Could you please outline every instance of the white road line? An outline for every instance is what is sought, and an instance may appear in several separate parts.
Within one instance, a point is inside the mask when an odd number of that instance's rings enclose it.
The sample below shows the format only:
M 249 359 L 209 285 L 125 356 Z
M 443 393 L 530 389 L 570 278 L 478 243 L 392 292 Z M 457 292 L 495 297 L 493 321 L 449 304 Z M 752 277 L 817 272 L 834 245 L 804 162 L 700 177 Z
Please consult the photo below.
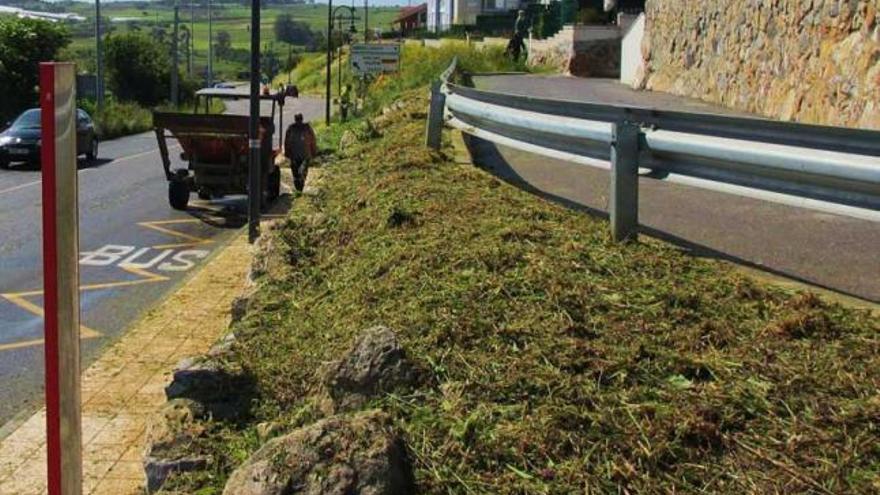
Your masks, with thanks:
M 148 155 L 152 153 L 156 153 L 160 150 L 156 149 L 154 150 L 150 150 L 132 155 L 112 159 L 108 164 L 111 164 L 126 161 Z M 42 180 L 37 180 L 30 182 L 18 185 L 6 189 L 0 190 L 0 195 L 12 192 L 32 186 L 41 184 Z M 180 146 L 179 144 L 169 146 L 169 151 Z M 90 169 L 87 168 L 80 171 L 80 173 Z
M 11 192 L 31 186 L 36 185 L 41 183 L 41 180 L 36 180 L 38 181 L 35 181 L 11 187 L 6 189 L 0 190 L 0 195 L 10 192 Z

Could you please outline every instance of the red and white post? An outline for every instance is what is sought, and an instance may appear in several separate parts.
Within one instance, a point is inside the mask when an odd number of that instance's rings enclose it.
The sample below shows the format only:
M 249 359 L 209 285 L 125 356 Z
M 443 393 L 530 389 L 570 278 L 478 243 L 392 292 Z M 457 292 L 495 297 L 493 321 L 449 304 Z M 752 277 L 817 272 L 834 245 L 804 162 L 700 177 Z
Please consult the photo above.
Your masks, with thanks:
M 82 490 L 80 352 L 78 246 L 78 195 L 77 184 L 75 72 L 74 63 L 40 63 L 40 95 L 42 139 L 41 155 L 42 177 L 44 305 L 45 311 L 45 386 L 47 429 L 47 478 L 49 495 L 80 495 Z

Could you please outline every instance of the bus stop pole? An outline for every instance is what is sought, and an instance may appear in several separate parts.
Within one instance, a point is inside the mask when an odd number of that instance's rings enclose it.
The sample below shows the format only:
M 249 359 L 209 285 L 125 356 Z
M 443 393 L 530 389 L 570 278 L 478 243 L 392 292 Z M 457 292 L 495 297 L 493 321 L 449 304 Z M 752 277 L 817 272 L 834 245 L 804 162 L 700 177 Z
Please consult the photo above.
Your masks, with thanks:
M 259 134 L 260 99 L 260 0 L 251 0 L 251 52 L 250 75 L 250 105 L 249 128 L 248 207 L 248 234 L 249 242 L 253 244 L 259 235 L 260 213 L 263 192 L 261 166 L 261 142 Z
M 76 142 L 75 66 L 71 63 L 40 63 L 40 80 L 42 197 L 45 371 L 47 486 L 49 495 L 82 495 L 82 472 L 79 293 L 78 250 L 78 208 Z

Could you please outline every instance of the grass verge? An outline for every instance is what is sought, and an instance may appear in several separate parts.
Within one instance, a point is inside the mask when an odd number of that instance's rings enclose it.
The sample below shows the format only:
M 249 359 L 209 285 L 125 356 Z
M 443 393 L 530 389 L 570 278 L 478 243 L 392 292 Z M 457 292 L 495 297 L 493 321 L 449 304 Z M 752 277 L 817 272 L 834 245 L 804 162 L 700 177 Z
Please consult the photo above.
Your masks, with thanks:
M 425 100 L 422 89 L 398 94 L 399 105 L 324 169 L 324 182 L 318 196 L 298 198 L 280 230 L 282 257 L 290 268 L 264 279 L 245 319 L 236 326 L 236 363 L 257 382 L 259 394 L 252 419 L 240 424 L 214 423 L 196 446 L 216 459 L 211 472 L 175 478 L 170 486 L 188 493 L 219 493 L 229 472 L 259 446 L 259 423 L 273 422 L 284 432 L 317 419 L 316 370 L 344 350 L 361 329 L 381 323 L 396 329 L 407 352 L 427 373 L 422 385 L 412 393 L 385 396 L 370 404 L 390 412 L 408 440 L 420 493 L 868 493 L 880 490 L 880 339 L 875 315 L 829 303 L 812 294 L 793 292 L 761 284 L 719 263 L 689 257 L 673 247 L 650 239 L 623 245 L 611 243 L 606 222 L 562 208 L 506 184 L 471 166 L 453 164 L 447 152 L 433 153 L 423 148 Z

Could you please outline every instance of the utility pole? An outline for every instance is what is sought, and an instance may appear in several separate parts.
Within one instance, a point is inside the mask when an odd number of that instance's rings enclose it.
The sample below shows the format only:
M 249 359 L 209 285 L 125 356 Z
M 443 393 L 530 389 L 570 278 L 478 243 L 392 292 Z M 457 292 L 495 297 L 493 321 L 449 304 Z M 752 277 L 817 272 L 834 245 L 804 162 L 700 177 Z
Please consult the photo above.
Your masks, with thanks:
M 104 88 L 102 51 L 101 28 L 100 0 L 96 0 L 95 6 L 96 16 L 95 29 L 96 51 L 96 102 L 98 113 L 102 112 L 104 105 Z
M 195 0 L 190 0 L 190 10 L 191 18 L 189 38 L 189 51 L 190 55 L 188 61 L 188 75 L 192 77 L 194 70 L 194 63 L 193 61 L 195 56 L 194 49 L 194 35 L 195 37 L 194 28 L 194 21 L 195 17 L 194 10 L 194 4 Z
M 260 0 L 251 0 L 251 50 L 250 73 L 250 105 L 249 128 L 248 207 L 248 238 L 251 243 L 255 242 L 259 235 L 260 217 L 260 211 L 262 200 L 261 145 L 259 134 L 260 96 Z
M 172 58 L 171 81 L 171 103 L 176 108 L 178 107 L 179 99 L 179 76 L 178 72 L 179 64 L 179 7 L 175 2 L 174 9 L 174 19 L 172 39 Z
M 332 0 L 328 0 L 327 42 L 326 78 L 325 99 L 325 121 L 329 126 L 331 118 L 331 78 L 332 58 L 333 6 Z
M 369 43 L 369 39 L 368 16 L 368 0 L 364 0 L 364 39 L 365 43 Z
M 208 0 L 208 15 L 209 19 L 208 30 L 209 43 L 208 52 L 208 67 L 207 71 L 208 85 L 209 87 L 213 85 L 213 47 L 212 24 L 213 20 L 211 0 Z

